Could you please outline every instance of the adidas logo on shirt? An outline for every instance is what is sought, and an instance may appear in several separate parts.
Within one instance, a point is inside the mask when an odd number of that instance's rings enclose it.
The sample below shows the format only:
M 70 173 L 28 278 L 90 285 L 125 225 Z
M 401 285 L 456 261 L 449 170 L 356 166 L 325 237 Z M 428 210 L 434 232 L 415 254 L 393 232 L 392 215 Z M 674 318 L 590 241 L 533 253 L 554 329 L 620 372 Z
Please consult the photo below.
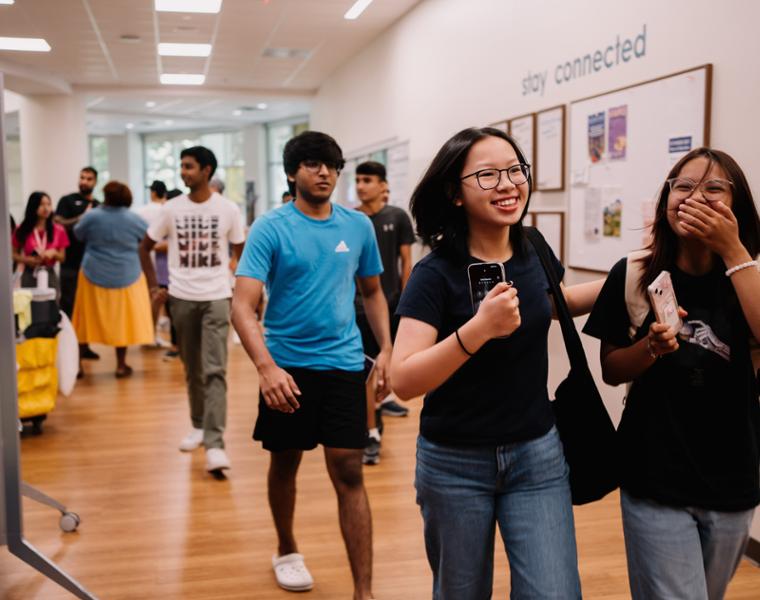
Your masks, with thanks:
M 336 246 L 335 251 L 337 253 L 346 253 L 350 251 L 350 250 L 345 241 L 341 240 L 339 244 Z

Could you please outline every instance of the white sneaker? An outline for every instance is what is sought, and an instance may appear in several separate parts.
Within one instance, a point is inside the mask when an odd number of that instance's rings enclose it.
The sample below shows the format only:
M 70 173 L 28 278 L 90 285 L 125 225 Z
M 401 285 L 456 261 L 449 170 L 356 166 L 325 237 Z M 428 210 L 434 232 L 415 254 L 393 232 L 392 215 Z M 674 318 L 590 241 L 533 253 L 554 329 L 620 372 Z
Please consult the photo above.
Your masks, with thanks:
M 206 470 L 209 472 L 219 471 L 231 468 L 230 462 L 223 448 L 210 448 L 206 450 Z
M 272 563 L 278 585 L 282 588 L 289 591 L 307 591 L 312 589 L 314 582 L 312 577 L 305 565 L 303 555 L 296 553 L 292 553 L 278 557 L 273 555 Z
M 156 334 L 154 345 L 156 348 L 160 348 L 167 349 L 172 347 L 171 343 L 160 336 Z
M 166 316 L 159 316 L 157 324 L 157 329 L 161 331 L 169 331 L 171 323 L 169 318 Z
M 190 452 L 198 448 L 202 445 L 204 432 L 202 429 L 193 428 L 192 431 L 183 438 L 179 446 L 180 451 L 186 452 Z

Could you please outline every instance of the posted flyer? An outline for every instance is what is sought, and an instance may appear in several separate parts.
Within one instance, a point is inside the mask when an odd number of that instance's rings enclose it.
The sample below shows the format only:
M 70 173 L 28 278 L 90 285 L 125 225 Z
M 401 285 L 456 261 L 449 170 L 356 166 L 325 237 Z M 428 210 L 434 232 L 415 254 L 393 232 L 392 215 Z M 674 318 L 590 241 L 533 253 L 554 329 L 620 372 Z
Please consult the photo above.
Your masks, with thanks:
M 602 112 L 594 114 L 588 116 L 588 134 L 589 156 L 592 163 L 596 163 L 603 159 L 605 147 L 605 113 Z
M 608 129 L 609 135 L 609 156 L 611 160 L 624 160 L 626 157 L 627 143 L 627 105 L 616 107 L 608 110 L 609 120 Z

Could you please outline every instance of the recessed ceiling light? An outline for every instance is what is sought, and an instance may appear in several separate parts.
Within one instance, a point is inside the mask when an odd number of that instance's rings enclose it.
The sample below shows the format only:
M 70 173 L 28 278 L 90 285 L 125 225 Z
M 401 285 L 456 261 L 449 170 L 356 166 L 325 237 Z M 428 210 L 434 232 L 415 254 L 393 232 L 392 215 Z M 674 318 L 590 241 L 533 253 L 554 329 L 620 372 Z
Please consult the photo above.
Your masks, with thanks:
M 148 101 L 144 104 L 148 108 L 153 108 L 157 105 L 155 101 Z
M 345 13 L 344 18 L 348 20 L 353 20 L 357 19 L 370 4 L 371 4 L 372 0 L 356 0 L 353 6 Z
M 13 5 L 15 0 L 0 0 L 0 5 Z
M 127 123 L 125 127 L 126 127 L 126 129 L 130 130 L 134 128 L 134 124 L 132 123 Z
M 262 102 L 263 103 L 260 103 L 256 104 L 256 109 L 261 110 L 265 110 L 269 107 L 268 106 L 267 104 Z
M 158 54 L 162 56 L 179 56 L 202 57 L 208 57 L 211 52 L 212 44 L 198 43 L 158 43 Z
M 161 83 L 167 85 L 202 85 L 205 81 L 205 75 L 201 74 L 161 74 L 160 79 Z
M 174 12 L 208 13 L 211 14 L 220 12 L 222 3 L 222 0 L 155 0 L 155 11 Z
M 236 116 L 241 116 L 243 112 L 242 110 L 238 109 L 237 109 L 233 111 L 233 115 Z
M 49 52 L 51 48 L 45 39 L 39 38 L 9 37 L 0 37 L 0 50 L 22 51 L 39 52 Z

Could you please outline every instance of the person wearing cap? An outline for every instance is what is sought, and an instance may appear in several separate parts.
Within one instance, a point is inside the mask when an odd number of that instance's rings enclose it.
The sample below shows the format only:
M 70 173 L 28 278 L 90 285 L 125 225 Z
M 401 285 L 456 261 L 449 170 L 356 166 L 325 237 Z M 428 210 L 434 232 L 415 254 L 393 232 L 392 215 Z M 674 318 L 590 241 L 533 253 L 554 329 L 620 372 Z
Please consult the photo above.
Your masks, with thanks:
M 150 192 L 150 203 L 140 207 L 136 211 L 150 226 L 159 219 L 163 206 L 167 200 L 167 187 L 163 181 L 154 180 L 148 188 Z M 158 286 L 168 290 L 168 276 L 167 242 L 163 240 L 154 246 L 152 257 L 158 281 Z M 164 297 L 156 297 L 151 300 L 152 315 L 154 326 L 157 326 L 160 311 L 165 302 Z M 155 343 L 156 347 L 167 347 L 172 346 L 158 334 L 156 330 Z

